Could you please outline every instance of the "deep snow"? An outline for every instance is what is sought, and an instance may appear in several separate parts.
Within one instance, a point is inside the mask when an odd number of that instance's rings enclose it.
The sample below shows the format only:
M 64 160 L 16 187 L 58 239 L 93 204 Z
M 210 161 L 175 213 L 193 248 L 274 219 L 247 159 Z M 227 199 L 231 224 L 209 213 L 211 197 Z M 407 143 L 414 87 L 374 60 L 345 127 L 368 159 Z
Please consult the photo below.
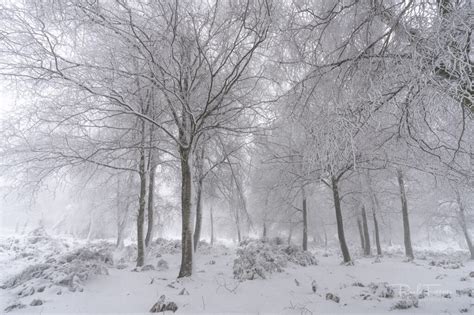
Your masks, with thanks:
M 27 307 L 11 312 L 40 314 L 55 313 L 147 313 L 161 295 L 165 295 L 167 301 L 174 301 L 178 307 L 177 313 L 275 313 L 295 314 L 338 313 L 447 313 L 474 312 L 474 298 L 465 294 L 461 295 L 455 290 L 474 290 L 474 277 L 468 276 L 474 269 L 474 262 L 467 260 L 467 254 L 456 251 L 446 252 L 417 251 L 418 260 L 407 262 L 399 249 L 393 248 L 378 261 L 375 257 L 356 257 L 354 266 L 341 265 L 337 249 L 326 251 L 319 249 L 314 250 L 319 265 L 304 267 L 289 263 L 283 271 L 270 274 L 266 279 L 238 281 L 233 278 L 233 267 L 236 249 L 217 245 L 214 249 L 204 248 L 196 254 L 195 272 L 191 279 L 177 280 L 180 256 L 179 248 L 173 248 L 174 241 L 165 249 L 158 247 L 150 251 L 146 263 L 154 266 L 155 270 L 134 272 L 133 248 L 114 252 L 114 265 L 107 268 L 109 275 L 99 274 L 81 283 L 82 292 L 62 289 L 62 295 L 57 295 L 58 287 L 54 285 L 42 292 L 36 292 L 31 296 L 17 297 L 18 289 L 0 289 L 0 310 L 19 301 Z M 52 255 L 60 256 L 79 248 L 99 246 L 112 249 L 112 245 L 104 243 L 88 243 L 65 239 L 51 239 L 55 246 L 42 241 L 31 245 L 25 238 L 5 238 L 0 239 L 0 284 L 28 266 L 41 262 Z M 407 289 L 418 296 L 424 288 L 426 297 L 418 299 L 418 307 L 405 310 L 391 310 L 393 305 L 404 298 Z M 168 270 L 156 270 L 158 260 L 165 260 L 169 266 Z M 393 291 L 393 297 L 382 297 L 381 293 L 387 287 Z M 326 299 L 328 292 L 340 298 L 339 303 Z M 41 299 L 44 304 L 37 306 L 30 306 L 31 301 Z M 312 290 L 313 280 L 318 286 L 315 294 Z

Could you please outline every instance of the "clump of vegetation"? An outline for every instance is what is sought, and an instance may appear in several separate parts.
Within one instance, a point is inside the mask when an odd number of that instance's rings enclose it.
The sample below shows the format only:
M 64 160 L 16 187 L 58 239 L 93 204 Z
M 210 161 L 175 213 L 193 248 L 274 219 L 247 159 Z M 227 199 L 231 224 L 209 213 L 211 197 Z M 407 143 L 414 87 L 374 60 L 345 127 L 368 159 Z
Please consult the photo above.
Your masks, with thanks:
M 233 274 L 235 279 L 243 280 L 266 279 L 269 274 L 276 272 L 282 272 L 289 262 L 302 266 L 316 265 L 317 261 L 313 254 L 309 252 L 300 250 L 298 247 L 289 245 L 277 245 L 276 243 L 263 240 L 248 240 L 241 243 L 237 251 L 237 259 L 234 260 Z

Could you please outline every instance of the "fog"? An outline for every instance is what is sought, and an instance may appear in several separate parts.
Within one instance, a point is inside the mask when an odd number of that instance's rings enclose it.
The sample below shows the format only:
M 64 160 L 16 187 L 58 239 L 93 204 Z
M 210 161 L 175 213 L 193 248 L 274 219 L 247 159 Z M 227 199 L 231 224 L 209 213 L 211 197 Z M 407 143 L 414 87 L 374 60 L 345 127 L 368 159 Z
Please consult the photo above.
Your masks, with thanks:
M 393 289 L 393 284 L 373 284 L 372 276 L 390 277 L 390 268 L 408 268 L 382 283 L 404 281 L 411 273 L 441 281 L 431 268 L 455 269 L 442 284 L 454 292 L 460 289 L 454 278 L 465 277 L 474 257 L 472 234 L 474 223 L 474 141 L 472 1 L 257 1 L 144 0 L 96 1 L 0 1 L 0 246 L 5 273 L 5 296 L 9 298 L 24 277 L 8 265 L 19 258 L 26 274 L 36 268 L 43 268 L 41 279 L 51 282 L 49 288 L 67 283 L 70 292 L 83 292 L 89 277 L 105 276 L 112 267 L 112 277 L 98 284 L 108 288 L 116 281 L 131 281 L 138 293 L 143 291 L 141 272 L 170 272 L 162 279 L 195 279 L 210 271 L 213 275 L 196 281 L 211 290 L 213 285 L 235 295 L 242 281 L 268 278 L 270 273 L 281 273 L 291 264 L 293 281 L 299 288 L 302 273 L 312 274 L 304 287 L 316 294 L 314 283 L 330 281 L 320 274 L 345 275 L 343 267 L 361 268 L 366 284 L 351 286 L 371 288 L 371 296 Z M 268 309 L 256 301 L 247 307 L 231 306 L 247 296 L 241 295 L 224 303 L 211 302 L 213 312 L 311 312 L 318 309 L 299 291 L 297 303 Z M 156 301 L 152 313 L 183 308 L 187 312 L 206 312 L 204 298 L 196 300 Z M 332 304 L 344 305 L 334 290 L 348 287 L 347 279 L 324 284 L 322 296 L 328 312 L 337 311 Z M 28 279 L 6 310 L 17 311 L 38 289 Z M 390 309 L 417 308 L 420 302 L 403 295 Z M 434 312 L 455 307 L 454 301 L 429 305 Z M 144 300 L 132 300 L 128 312 L 143 312 Z M 68 299 L 59 299 L 50 306 L 68 312 L 82 309 L 66 309 Z M 176 289 L 177 284 L 157 285 L 157 273 L 149 283 L 163 290 Z M 52 277 L 48 267 L 68 275 L 71 281 Z M 275 276 L 275 288 L 283 289 L 287 279 Z M 346 312 L 366 312 L 356 305 L 349 306 Z M 364 273 L 365 268 L 378 263 L 373 275 Z M 32 306 L 41 306 L 46 299 L 27 301 Z M 87 311 L 104 311 L 101 305 L 91 306 Z M 459 293 L 457 302 L 464 303 L 467 294 Z M 276 295 L 270 294 L 266 303 L 271 306 Z M 178 299 L 189 294 L 183 286 Z M 215 263 L 222 269 L 209 271 Z

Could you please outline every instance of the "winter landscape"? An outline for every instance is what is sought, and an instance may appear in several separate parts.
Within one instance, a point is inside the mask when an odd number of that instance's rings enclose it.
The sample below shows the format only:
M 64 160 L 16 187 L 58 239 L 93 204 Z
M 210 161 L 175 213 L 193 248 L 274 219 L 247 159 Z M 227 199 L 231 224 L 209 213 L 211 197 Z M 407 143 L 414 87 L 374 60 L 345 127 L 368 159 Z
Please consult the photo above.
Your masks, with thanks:
M 474 107 L 473 103 L 474 53 L 474 4 L 469 0 L 162 0 L 0 0 L 0 313 L 43 314 L 230 314 L 324 314 L 329 313 L 372 314 L 451 314 L 474 313 Z

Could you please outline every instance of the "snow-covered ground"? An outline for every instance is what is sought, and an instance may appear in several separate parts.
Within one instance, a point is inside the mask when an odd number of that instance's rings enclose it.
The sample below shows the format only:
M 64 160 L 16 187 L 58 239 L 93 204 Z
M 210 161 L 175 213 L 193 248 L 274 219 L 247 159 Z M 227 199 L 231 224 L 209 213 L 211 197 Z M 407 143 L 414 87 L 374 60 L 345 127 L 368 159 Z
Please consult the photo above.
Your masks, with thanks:
M 474 262 L 467 260 L 467 254 L 461 252 L 441 253 L 426 251 L 416 251 L 419 258 L 412 262 L 407 262 L 400 251 L 393 249 L 379 261 L 374 257 L 357 257 L 353 266 L 341 265 L 337 250 L 313 250 L 319 265 L 301 266 L 289 262 L 282 272 L 266 273 L 266 279 L 239 281 L 234 279 L 233 268 L 237 249 L 218 246 L 211 249 L 207 245 L 197 253 L 194 276 L 190 279 L 177 280 L 180 259 L 179 242 L 163 242 L 150 251 L 146 261 L 155 270 L 141 271 L 134 270 L 133 255 L 133 246 L 119 252 L 113 252 L 113 263 L 104 255 L 101 260 L 90 262 L 90 257 L 84 254 L 88 249 L 102 253 L 113 250 L 113 245 L 102 242 L 88 244 L 72 240 L 48 238 L 31 243 L 28 238 L 18 239 L 10 237 L 0 239 L 0 283 L 7 283 L 14 276 L 29 266 L 46 263 L 61 275 L 46 279 L 41 277 L 27 280 L 13 287 L 0 290 L 0 311 L 20 302 L 25 308 L 15 308 L 10 313 L 30 313 L 37 314 L 60 313 L 147 313 L 160 296 L 166 295 L 166 302 L 173 301 L 178 307 L 177 313 L 277 313 L 294 314 L 339 313 L 449 313 L 474 312 L 474 273 Z M 75 262 L 78 256 L 82 264 L 96 268 L 100 271 L 85 278 L 66 283 L 60 281 L 61 276 L 68 276 L 66 266 Z M 410 301 L 412 295 L 417 297 L 418 306 L 404 310 L 392 309 L 398 301 Z M 330 299 L 329 293 L 340 298 L 338 303 Z M 30 306 L 33 300 L 41 300 L 42 305 Z M 315 294 L 311 288 L 314 282 L 318 285 Z M 34 293 L 29 289 L 31 285 L 36 289 Z M 82 253 L 75 256 L 66 253 Z M 103 266 L 109 272 L 101 272 Z M 46 288 L 38 292 L 40 285 Z

